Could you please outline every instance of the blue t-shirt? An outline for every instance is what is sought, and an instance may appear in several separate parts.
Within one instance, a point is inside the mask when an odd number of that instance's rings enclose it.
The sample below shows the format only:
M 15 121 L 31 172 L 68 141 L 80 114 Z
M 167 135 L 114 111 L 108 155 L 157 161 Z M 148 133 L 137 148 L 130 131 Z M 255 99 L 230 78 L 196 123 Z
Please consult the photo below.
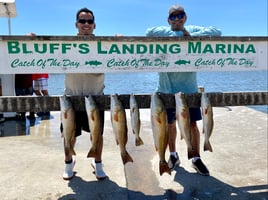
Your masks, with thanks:
M 159 92 L 171 94 L 176 93 L 180 91 L 186 93 L 193 93 L 197 92 L 198 87 L 197 84 L 196 72 L 159 72 L 159 79 L 157 87 L 157 92 Z M 189 32 L 191 36 L 218 36 L 222 35 L 220 30 L 216 28 L 211 26 L 207 27 L 204 27 L 192 25 L 185 26 L 185 28 L 188 32 Z M 173 37 L 182 37 L 184 32 L 180 31 L 172 31 L 169 26 L 160 26 L 158 27 L 154 27 L 147 29 L 146 34 L 146 36 Z

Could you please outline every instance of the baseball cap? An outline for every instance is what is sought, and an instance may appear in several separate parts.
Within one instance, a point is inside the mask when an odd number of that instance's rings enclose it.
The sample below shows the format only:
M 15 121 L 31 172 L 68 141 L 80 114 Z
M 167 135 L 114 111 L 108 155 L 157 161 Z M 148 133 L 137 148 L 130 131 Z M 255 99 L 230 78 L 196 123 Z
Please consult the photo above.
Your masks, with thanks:
M 176 4 L 172 6 L 171 6 L 169 10 L 169 15 L 176 11 L 185 12 L 183 7 L 180 5 Z

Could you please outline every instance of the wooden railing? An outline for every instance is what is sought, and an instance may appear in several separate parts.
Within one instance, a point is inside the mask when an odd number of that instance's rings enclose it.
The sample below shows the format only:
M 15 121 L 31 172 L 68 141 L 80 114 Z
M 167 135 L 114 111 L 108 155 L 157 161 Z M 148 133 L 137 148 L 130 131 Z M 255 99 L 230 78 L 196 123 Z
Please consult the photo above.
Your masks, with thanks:
M 0 99 L 0 112 L 12 112 L 33 111 L 37 112 L 42 111 L 60 111 L 59 96 L 45 96 L 41 97 L 31 96 L 2 96 Z M 238 106 L 261 105 L 268 105 L 268 91 L 255 91 L 253 92 L 240 92 L 208 93 L 209 98 L 213 107 L 232 106 Z M 185 94 L 186 101 L 189 107 L 200 107 L 201 95 L 200 93 L 193 93 L 191 94 Z M 110 108 L 110 95 L 102 95 L 98 96 L 93 96 L 100 109 L 109 110 Z M 150 100 L 151 94 L 135 94 L 136 98 L 140 108 L 142 109 L 150 107 Z M 84 96 L 72 96 L 72 101 L 75 109 L 80 110 L 85 110 L 84 100 Z M 175 102 L 174 95 L 170 94 L 160 94 L 163 101 L 166 107 L 175 107 Z M 126 110 L 129 108 L 129 94 L 122 94 L 118 96 Z

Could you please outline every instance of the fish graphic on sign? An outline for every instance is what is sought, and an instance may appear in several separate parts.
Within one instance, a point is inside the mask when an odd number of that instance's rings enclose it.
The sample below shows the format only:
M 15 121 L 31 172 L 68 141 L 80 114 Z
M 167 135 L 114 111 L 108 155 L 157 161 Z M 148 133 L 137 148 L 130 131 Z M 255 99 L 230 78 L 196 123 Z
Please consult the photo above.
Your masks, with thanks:
M 97 66 L 102 64 L 102 62 L 95 60 L 90 60 L 92 61 L 87 61 L 86 60 L 85 65 L 91 65 L 89 66 L 93 65 Z
M 186 61 L 188 60 L 178 60 L 174 63 L 178 65 L 183 65 L 190 64 L 190 60 Z

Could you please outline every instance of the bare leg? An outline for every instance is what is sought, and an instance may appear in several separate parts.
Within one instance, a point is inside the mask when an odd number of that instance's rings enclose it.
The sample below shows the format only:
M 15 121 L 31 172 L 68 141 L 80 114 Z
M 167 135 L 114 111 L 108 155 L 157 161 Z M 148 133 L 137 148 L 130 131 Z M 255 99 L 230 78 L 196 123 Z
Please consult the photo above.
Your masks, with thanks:
M 168 124 L 168 143 L 170 152 L 176 152 L 176 140 L 177 134 L 176 125 L 176 121 L 172 122 L 174 123 Z
M 43 95 L 44 96 L 48 96 L 48 91 L 46 90 L 41 90 L 41 91 Z
M 97 144 L 96 151 L 95 161 L 91 162 L 93 163 L 91 164 L 95 171 L 96 178 L 99 180 L 104 179 L 106 176 L 105 172 L 103 171 L 102 162 L 102 158 L 103 142 L 103 137 L 104 121 L 104 111 L 100 111 L 100 112 L 102 123 L 101 135 Z M 90 138 L 91 140 L 91 137 Z
M 193 152 L 191 153 L 192 157 L 190 158 L 196 157 L 200 157 L 200 133 L 198 129 L 197 124 L 196 122 L 191 122 L 190 129 L 191 137 L 191 141 L 193 148 Z
M 102 110 L 100 111 L 101 121 L 101 129 L 100 131 L 101 135 L 99 139 L 99 141 L 97 145 L 96 154 L 97 154 L 95 158 L 95 162 L 100 162 L 102 161 L 102 157 L 103 143 L 103 138 L 104 122 L 104 111 Z
M 96 149 L 96 153 L 97 155 L 95 157 L 95 162 L 101 162 L 102 160 L 102 156 L 103 142 L 103 138 L 102 133 L 98 141 Z M 92 135 L 90 132 L 90 141 L 92 141 Z
M 168 161 L 168 165 L 171 170 L 172 170 L 181 163 L 180 162 L 178 155 L 176 151 L 176 142 L 177 132 L 176 125 L 176 121 L 175 121 L 170 124 L 168 124 L 168 144 L 170 152 L 169 160 Z
M 95 158 L 95 162 L 100 162 L 102 160 L 102 156 L 103 142 L 103 136 L 101 135 L 100 139 L 97 146 L 97 154 Z
M 197 126 L 196 122 L 191 122 L 191 132 L 192 142 L 191 140 L 194 150 L 191 157 L 188 159 L 192 158 L 192 165 L 195 170 L 200 174 L 205 176 L 209 176 L 209 172 L 207 168 L 203 162 L 201 161 L 200 156 L 200 133 Z
M 41 96 L 41 94 L 39 90 L 34 90 L 34 92 L 37 96 Z
M 75 159 L 73 159 L 72 154 L 73 156 L 74 152 L 70 150 L 70 148 L 66 148 L 64 139 L 63 138 L 64 144 L 65 161 L 65 168 L 63 174 L 63 179 L 65 180 L 69 180 L 73 178 L 74 174 L 73 170 L 75 163 Z M 75 139 L 71 141 L 71 145 L 71 149 L 73 149 L 75 143 Z
M 71 151 L 67 148 L 66 149 L 65 143 L 65 139 L 63 139 L 64 145 L 65 160 L 66 161 L 70 161 L 71 160 L 73 155 Z M 74 147 L 75 145 L 76 139 L 72 140 L 71 146 Z

